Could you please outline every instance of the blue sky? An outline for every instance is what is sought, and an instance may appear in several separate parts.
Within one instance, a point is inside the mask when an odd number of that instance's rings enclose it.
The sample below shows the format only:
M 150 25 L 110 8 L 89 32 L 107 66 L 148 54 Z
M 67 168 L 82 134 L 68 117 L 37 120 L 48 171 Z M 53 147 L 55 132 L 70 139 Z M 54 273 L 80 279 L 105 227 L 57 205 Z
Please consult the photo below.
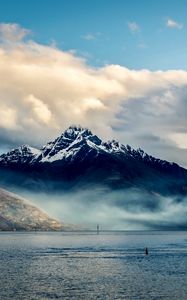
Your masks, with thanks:
M 58 47 L 64 50 L 76 50 L 77 54 L 86 57 L 89 64 L 96 66 L 101 66 L 107 64 L 119 64 L 130 68 L 137 69 L 146 68 L 152 70 L 183 69 L 187 69 L 187 61 L 186 57 L 187 49 L 187 20 L 186 16 L 187 12 L 187 1 L 183 0 L 166 0 L 162 1 L 158 0 L 116 0 L 97 0 L 93 1 L 89 0 L 34 0 L 30 1 L 20 0 L 0 0 L 0 20 L 4 23 L 17 23 L 21 26 L 31 30 L 35 41 L 45 44 L 56 43 Z M 168 20 L 175 21 L 178 26 L 166 26 Z M 134 31 L 130 29 L 130 24 L 135 26 Z

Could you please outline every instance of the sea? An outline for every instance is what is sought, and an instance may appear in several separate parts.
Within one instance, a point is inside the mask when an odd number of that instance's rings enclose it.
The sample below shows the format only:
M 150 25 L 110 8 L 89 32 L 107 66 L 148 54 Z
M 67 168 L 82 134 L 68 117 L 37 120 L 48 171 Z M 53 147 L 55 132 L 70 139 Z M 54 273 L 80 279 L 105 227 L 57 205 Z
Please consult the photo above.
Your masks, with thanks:
M 67 299 L 81 299 L 85 300 L 94 299 L 135 299 L 139 300 L 143 299 L 164 299 L 187 300 L 187 232 L 177 231 L 172 232 L 160 231 L 101 231 L 100 234 L 92 231 L 88 232 L 38 232 L 32 233 L 14 232 L 10 233 L 4 232 L 0 232 L 0 300 L 20 300 L 24 299 L 28 300 Z M 145 255 L 145 247 L 148 247 L 148 255 Z

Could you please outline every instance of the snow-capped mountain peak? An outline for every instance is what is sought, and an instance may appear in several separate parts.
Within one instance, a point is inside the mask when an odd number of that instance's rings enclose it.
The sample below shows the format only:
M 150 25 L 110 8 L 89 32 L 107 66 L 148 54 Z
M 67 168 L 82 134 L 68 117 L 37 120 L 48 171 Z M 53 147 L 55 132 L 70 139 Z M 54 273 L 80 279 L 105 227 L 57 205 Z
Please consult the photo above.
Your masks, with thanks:
M 34 157 L 39 155 L 40 152 L 41 151 L 36 148 L 30 146 L 26 144 L 24 144 L 19 147 L 14 149 L 10 151 L 6 154 L 2 154 L 0 157 L 0 162 L 4 164 L 4 165 L 15 164 L 21 163 L 22 164 L 30 162 Z
M 102 143 L 102 147 L 106 152 L 113 153 L 121 153 L 126 154 L 127 151 L 125 146 L 117 141 L 115 140 L 110 140 L 112 141 L 108 140 L 110 141 L 104 142 Z
M 103 142 L 95 135 L 93 135 L 91 131 L 86 128 L 85 128 L 78 126 L 70 126 L 69 128 L 62 133 L 63 134 L 53 141 L 48 143 L 41 149 L 42 153 L 43 154 L 39 157 L 42 163 L 43 162 L 52 162 L 63 159 L 71 159 L 79 152 L 84 148 L 91 148 L 96 149 Z
M 58 137 L 55 140 L 48 143 L 39 150 L 28 145 L 23 145 L 7 153 L 0 156 L 0 164 L 5 166 L 18 165 L 30 166 L 41 165 L 44 163 L 60 163 L 71 162 L 92 161 L 100 155 L 106 155 L 112 158 L 124 159 L 140 161 L 152 167 L 171 168 L 172 166 L 176 167 L 177 165 L 163 160 L 157 159 L 147 154 L 141 149 L 136 150 L 127 145 L 126 146 L 114 140 L 103 142 L 88 129 L 80 126 L 71 126 Z
M 61 135 L 59 139 L 61 140 L 62 138 L 63 140 L 66 139 L 70 141 L 70 142 L 76 140 L 83 140 L 81 139 L 89 140 L 98 145 L 100 145 L 102 142 L 97 136 L 92 134 L 92 133 L 89 129 L 79 126 L 70 126 L 67 130 L 66 129 L 62 135 Z
M 61 136 L 72 139 L 72 138 L 74 139 L 81 135 L 81 136 L 85 137 L 89 137 L 88 136 L 92 135 L 92 132 L 88 129 L 80 126 L 72 125 L 74 126 L 70 126 L 68 129 L 67 128 Z

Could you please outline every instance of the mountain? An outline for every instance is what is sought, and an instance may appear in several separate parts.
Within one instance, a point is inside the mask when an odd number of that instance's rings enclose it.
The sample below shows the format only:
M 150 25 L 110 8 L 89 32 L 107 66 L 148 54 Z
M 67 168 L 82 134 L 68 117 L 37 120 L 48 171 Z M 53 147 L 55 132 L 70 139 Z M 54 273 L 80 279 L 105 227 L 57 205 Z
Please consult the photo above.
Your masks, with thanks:
M 0 231 L 22 230 L 30 231 L 34 230 L 49 231 L 49 230 L 56 231 L 61 230 L 66 228 L 66 226 L 58 221 L 49 217 L 46 213 L 41 210 L 24 199 L 18 196 L 3 189 L 0 189 Z
M 115 140 L 104 142 L 89 130 L 78 126 L 72 126 L 65 130 L 59 137 L 43 146 L 40 150 L 26 145 L 20 147 L 0 156 L 0 183 L 5 186 L 9 184 L 17 185 L 31 189 L 66 189 L 77 186 L 94 185 L 103 185 L 112 189 L 121 189 L 133 187 L 167 195 L 171 194 L 182 195 L 186 194 L 187 188 L 187 170 L 174 163 L 167 162 L 167 161 L 155 158 L 140 149 L 135 150 L 128 145 L 124 145 Z

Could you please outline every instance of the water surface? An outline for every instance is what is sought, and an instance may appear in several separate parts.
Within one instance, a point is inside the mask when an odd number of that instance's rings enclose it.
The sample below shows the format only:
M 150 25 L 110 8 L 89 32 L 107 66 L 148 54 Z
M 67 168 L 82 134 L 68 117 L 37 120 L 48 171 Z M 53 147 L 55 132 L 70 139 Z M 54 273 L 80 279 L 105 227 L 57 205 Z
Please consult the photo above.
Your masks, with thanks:
M 99 235 L 92 233 L 0 233 L 0 300 L 20 299 L 35 299 L 39 300 L 56 299 L 102 299 L 135 299 L 139 300 L 144 299 L 187 299 L 187 232 L 104 232 Z M 149 250 L 149 255 L 145 257 L 144 252 L 145 245 Z

